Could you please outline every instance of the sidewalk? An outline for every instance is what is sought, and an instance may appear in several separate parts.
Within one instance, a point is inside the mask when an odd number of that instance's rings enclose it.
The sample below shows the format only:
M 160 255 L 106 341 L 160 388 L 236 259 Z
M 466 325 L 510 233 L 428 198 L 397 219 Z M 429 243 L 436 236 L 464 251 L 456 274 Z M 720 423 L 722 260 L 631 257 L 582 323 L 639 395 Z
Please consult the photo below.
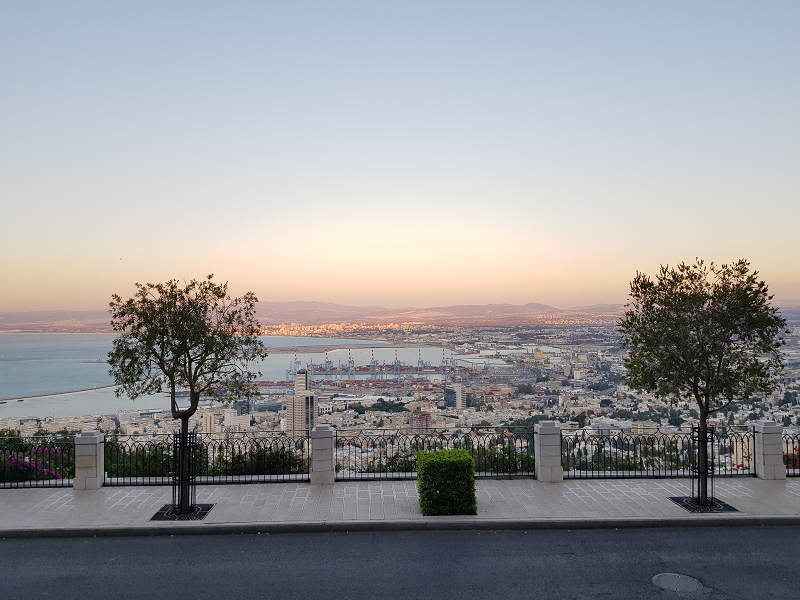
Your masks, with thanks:
M 106 487 L 96 491 L 75 491 L 69 488 L 0 489 L 0 537 L 71 535 L 152 535 L 188 533 L 260 533 L 300 531 L 334 531 L 465 528 L 512 529 L 659 526 L 790 523 L 800 524 L 800 480 L 765 481 L 754 478 L 716 479 L 716 497 L 738 509 L 738 513 L 692 514 L 670 501 L 669 497 L 690 495 L 689 479 L 645 479 L 572 480 L 561 483 L 541 483 L 533 479 L 477 480 L 478 512 L 477 516 L 425 517 L 420 512 L 415 481 L 338 482 L 332 486 L 312 486 L 307 483 L 282 483 L 231 485 L 200 485 L 197 489 L 197 502 L 215 505 L 204 521 L 178 522 L 149 521 L 156 512 L 171 501 L 171 487 Z

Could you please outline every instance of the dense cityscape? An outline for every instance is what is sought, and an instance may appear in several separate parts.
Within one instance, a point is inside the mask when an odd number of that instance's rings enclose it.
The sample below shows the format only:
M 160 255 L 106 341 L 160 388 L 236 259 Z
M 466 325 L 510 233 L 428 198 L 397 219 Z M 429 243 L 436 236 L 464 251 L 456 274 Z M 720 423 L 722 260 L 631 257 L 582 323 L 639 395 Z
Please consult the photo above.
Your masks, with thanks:
M 291 432 L 294 426 L 286 420 L 296 390 L 295 381 L 298 371 L 313 373 L 308 384 L 316 396 L 315 423 L 326 423 L 340 430 L 414 430 L 423 428 L 450 429 L 531 425 L 543 420 L 559 420 L 564 430 L 615 431 L 634 433 L 687 431 L 698 418 L 696 407 L 689 403 L 675 405 L 629 388 L 624 382 L 624 352 L 620 349 L 617 330 L 612 326 L 509 328 L 406 326 L 387 338 L 402 346 L 441 346 L 443 359 L 437 364 L 420 360 L 416 364 L 372 362 L 368 364 L 302 364 L 286 354 L 289 367 L 282 381 L 257 381 L 259 397 L 250 402 L 221 403 L 205 401 L 189 423 L 196 432 L 221 434 L 246 431 Z M 787 367 L 779 388 L 772 395 L 735 402 L 712 417 L 709 424 L 744 425 L 763 418 L 780 422 L 788 432 L 797 432 L 800 421 L 800 407 L 796 398 L 800 389 L 800 328 L 793 328 L 783 351 Z M 124 434 L 166 434 L 178 427 L 167 411 L 144 409 L 105 414 L 0 420 L 0 429 L 20 430 L 22 434 L 69 432 L 93 429 Z

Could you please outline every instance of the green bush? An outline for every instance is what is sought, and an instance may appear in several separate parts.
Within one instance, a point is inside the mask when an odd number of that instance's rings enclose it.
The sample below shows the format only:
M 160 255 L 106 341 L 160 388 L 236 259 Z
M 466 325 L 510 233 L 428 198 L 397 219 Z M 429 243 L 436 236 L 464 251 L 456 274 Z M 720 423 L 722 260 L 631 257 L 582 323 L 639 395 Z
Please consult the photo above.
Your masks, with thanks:
M 309 464 L 301 452 L 297 452 L 287 448 L 259 447 L 258 446 L 245 452 L 238 451 L 227 452 L 219 456 L 215 464 L 215 470 L 213 474 L 226 476 L 300 474 L 308 473 Z
M 438 515 L 477 515 L 477 502 L 474 477 L 475 463 L 468 451 L 463 449 L 455 449 L 433 452 L 417 452 L 418 489 L 420 505 L 423 515 L 429 516 Z
M 110 438 L 105 441 L 104 461 L 105 465 L 105 471 L 110 478 L 116 478 L 133 477 L 137 478 L 158 477 L 171 477 L 173 465 L 173 448 L 171 443 L 146 443 L 136 444 L 132 447 L 123 441 L 118 441 Z

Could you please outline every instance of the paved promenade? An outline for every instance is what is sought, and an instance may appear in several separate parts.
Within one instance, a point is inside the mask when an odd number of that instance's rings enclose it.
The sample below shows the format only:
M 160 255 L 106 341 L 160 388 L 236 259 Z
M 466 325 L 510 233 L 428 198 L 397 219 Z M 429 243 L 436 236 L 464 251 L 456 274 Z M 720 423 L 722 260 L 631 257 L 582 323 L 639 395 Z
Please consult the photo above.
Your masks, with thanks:
M 574 480 L 561 483 L 541 483 L 534 479 L 477 480 L 478 512 L 477 516 L 445 517 L 424 517 L 420 511 L 415 481 L 385 481 L 339 482 L 332 486 L 312 486 L 307 483 L 282 483 L 234 485 L 202 485 L 197 487 L 197 502 L 215 505 L 203 522 L 160 522 L 149 519 L 171 499 L 171 487 L 106 487 L 96 491 L 76 491 L 72 489 L 0 489 L 0 536 L 43 535 L 153 534 L 203 532 L 251 532 L 468 528 L 502 529 L 560 527 L 601 527 L 654 526 L 759 522 L 800 523 L 800 480 L 766 481 L 753 478 L 734 478 L 715 481 L 716 497 L 738 509 L 737 513 L 691 514 L 671 501 L 669 497 L 690 495 L 689 479 L 645 479 Z

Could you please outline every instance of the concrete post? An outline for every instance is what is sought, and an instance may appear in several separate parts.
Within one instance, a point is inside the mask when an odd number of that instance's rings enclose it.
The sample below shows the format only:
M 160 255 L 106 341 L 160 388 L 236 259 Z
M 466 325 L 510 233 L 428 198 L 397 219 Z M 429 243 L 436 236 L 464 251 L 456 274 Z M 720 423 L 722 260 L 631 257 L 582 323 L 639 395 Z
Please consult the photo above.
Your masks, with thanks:
M 774 421 L 762 420 L 755 423 L 755 450 L 756 474 L 758 478 L 768 480 L 786 480 L 786 469 L 783 459 L 783 427 Z
M 335 468 L 333 452 L 333 430 L 326 424 L 319 424 L 311 430 L 311 466 L 310 481 L 312 485 L 332 485 L 335 480 Z
M 73 483 L 73 490 L 99 490 L 104 484 L 104 435 L 98 431 L 85 431 L 75 436 L 75 476 Z
M 563 482 L 563 477 L 560 423 L 556 421 L 543 421 L 535 425 L 534 446 L 536 478 L 542 482 Z

